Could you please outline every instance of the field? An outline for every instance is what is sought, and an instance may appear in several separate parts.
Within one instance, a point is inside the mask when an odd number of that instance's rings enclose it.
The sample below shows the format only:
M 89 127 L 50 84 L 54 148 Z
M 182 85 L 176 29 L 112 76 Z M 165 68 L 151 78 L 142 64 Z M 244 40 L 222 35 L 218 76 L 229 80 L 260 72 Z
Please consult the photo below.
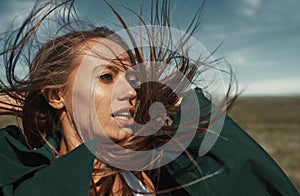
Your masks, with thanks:
M 291 180 L 300 193 L 300 97 L 284 97 L 280 98 L 272 97 L 267 97 L 245 98 L 241 97 L 232 110 L 229 115 L 255 139 L 273 158 L 281 167 Z M 1 116 L 0 121 L 0 127 L 11 122 L 15 122 L 15 118 L 7 116 Z
M 230 116 L 242 127 L 268 152 L 284 171 L 288 176 L 297 189 L 300 193 L 300 97 L 259 97 L 245 98 L 241 97 L 238 101 L 230 113 Z

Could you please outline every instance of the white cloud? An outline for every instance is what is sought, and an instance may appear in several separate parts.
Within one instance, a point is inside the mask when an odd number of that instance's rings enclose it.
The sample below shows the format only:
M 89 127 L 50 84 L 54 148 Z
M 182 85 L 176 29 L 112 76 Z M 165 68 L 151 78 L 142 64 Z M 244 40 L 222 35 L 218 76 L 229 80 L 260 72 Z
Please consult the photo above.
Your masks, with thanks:
M 227 58 L 226 58 L 230 64 L 240 67 L 248 67 L 249 62 L 250 62 L 248 58 L 246 57 L 248 56 L 236 54 L 231 54 L 233 55 L 227 55 Z
M 300 78 L 283 78 L 279 79 L 271 79 L 258 81 L 250 83 L 246 85 L 240 84 L 239 85 L 244 92 L 242 95 L 252 95 L 257 96 L 272 95 L 279 96 L 296 95 L 300 95 Z
M 300 95 L 300 77 L 295 76 L 298 71 L 297 67 L 289 67 L 293 70 L 295 74 L 284 69 L 288 66 L 292 66 L 294 64 L 286 60 L 282 60 L 274 58 L 264 58 L 256 52 L 250 48 L 243 48 L 239 50 L 235 50 L 231 51 L 226 54 L 226 58 L 231 65 L 237 78 L 238 82 L 239 89 L 242 90 L 242 95 L 249 95 L 258 96 L 271 95 L 276 96 L 281 95 L 285 96 L 292 95 Z
M 244 0 L 244 2 L 254 8 L 258 8 L 260 5 L 262 1 L 263 0 Z
M 254 17 L 262 2 L 262 0 L 244 0 L 244 4 L 239 12 L 240 14 L 245 16 L 248 17 Z
M 256 10 L 251 8 L 244 8 L 240 10 L 240 13 L 245 16 L 250 17 L 254 17 L 256 14 Z
M 246 69 L 244 68 L 251 68 L 253 69 L 265 67 L 272 67 L 278 64 L 277 62 L 272 59 L 264 58 L 263 59 L 263 55 L 257 55 L 256 49 L 257 50 L 258 50 L 258 46 L 257 48 L 253 47 L 243 47 L 245 48 L 240 48 L 237 50 L 232 50 L 227 52 L 226 50 L 225 55 L 225 56 L 228 62 L 234 67 Z

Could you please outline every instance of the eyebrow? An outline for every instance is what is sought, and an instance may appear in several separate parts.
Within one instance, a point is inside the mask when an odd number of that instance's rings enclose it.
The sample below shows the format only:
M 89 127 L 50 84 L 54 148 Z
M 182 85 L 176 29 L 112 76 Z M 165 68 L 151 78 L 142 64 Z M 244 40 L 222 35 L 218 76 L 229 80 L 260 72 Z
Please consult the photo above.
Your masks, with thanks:
M 115 65 L 111 65 L 109 64 L 105 66 L 105 70 L 106 69 L 110 70 L 114 72 L 122 71 L 119 66 Z
M 121 60 L 123 59 L 117 58 L 116 58 L 112 60 L 107 64 L 99 64 L 95 67 L 102 67 L 103 71 L 106 70 L 110 70 L 116 73 L 117 72 L 121 71 L 125 71 L 129 69 L 127 68 L 133 67 L 133 64 L 127 59 Z
M 107 66 L 106 64 L 107 68 L 107 69 L 121 71 L 126 71 L 128 68 L 133 66 L 131 62 L 129 61 L 127 61 L 127 59 L 124 60 L 117 58 L 115 59 L 114 59 L 111 61 L 110 62 Z

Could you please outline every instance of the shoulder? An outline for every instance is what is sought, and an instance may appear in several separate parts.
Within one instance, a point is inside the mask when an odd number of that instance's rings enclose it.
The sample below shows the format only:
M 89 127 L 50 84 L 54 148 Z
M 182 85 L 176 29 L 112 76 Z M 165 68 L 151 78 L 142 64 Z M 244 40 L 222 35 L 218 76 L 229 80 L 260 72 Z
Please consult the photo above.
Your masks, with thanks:
M 2 156 L 1 156 L 3 159 L 3 156 L 11 152 L 12 149 L 13 151 L 13 146 L 17 145 L 18 146 L 22 145 L 25 149 L 26 147 L 24 140 L 24 137 L 20 128 L 14 125 L 10 125 L 8 126 L 0 129 L 0 153 Z
M 264 195 L 298 195 L 296 190 L 288 178 L 281 169 L 265 151 L 231 119 L 227 116 L 225 119 L 222 131 L 217 141 L 211 149 L 204 156 L 199 156 L 199 151 L 203 143 L 204 135 L 200 135 L 194 139 L 188 149 L 191 155 L 191 157 L 184 154 L 180 156 L 166 167 L 169 172 L 179 184 L 194 184 L 185 189 L 192 194 L 199 193 L 217 195 L 234 195 L 238 193 L 241 195 L 253 195 L 257 194 Z M 194 163 L 189 159 L 193 157 Z M 195 162 L 198 166 L 198 169 L 195 165 Z
M 8 126 L 8 127 L 0 129 L 0 194 L 5 192 L 5 195 L 77 195 L 85 195 L 88 191 L 93 168 L 94 155 L 83 145 L 80 146 L 71 152 L 57 159 L 54 159 L 54 154 L 48 145 L 45 145 L 37 149 L 31 149 L 26 144 L 21 130 L 15 126 Z M 47 139 L 49 143 L 54 142 L 55 137 L 60 137 L 56 134 Z M 68 183 L 72 181 L 75 183 Z
M 20 128 L 16 126 L 9 126 L 0 129 L 0 194 L 2 189 L 11 187 L 8 185 L 18 181 L 33 171 L 37 167 L 37 162 L 40 162 L 39 156 L 34 156 L 30 153 L 30 149 L 26 146 L 24 142 L 24 138 L 22 132 Z
M 7 163 L 10 163 L 10 165 L 19 166 L 21 167 L 26 166 L 34 165 L 38 164 L 40 160 L 42 159 L 38 157 L 44 157 L 44 159 L 48 159 L 51 157 L 45 157 L 46 153 L 38 149 L 32 149 L 26 144 L 22 130 L 18 127 L 14 125 L 11 125 L 0 129 L 0 166 L 3 168 L 8 167 Z
M 14 139 L 23 143 L 24 141 L 24 137 L 20 128 L 15 125 L 10 125 L 4 128 L 0 128 L 0 145 L 4 143 L 3 142 L 9 138 Z
M 248 134 L 229 117 L 225 115 L 222 128 L 220 133 L 215 133 L 211 130 L 201 135 L 195 137 L 187 149 L 190 155 L 183 154 L 166 166 L 167 170 L 176 181 L 180 184 L 193 184 L 185 189 L 192 195 L 198 193 L 205 195 L 235 195 L 238 193 L 241 195 L 254 195 L 258 193 L 261 195 L 298 195 L 296 190 L 282 170 L 264 150 L 261 146 L 254 141 Z M 198 98 L 199 104 L 212 104 L 201 94 L 197 94 Z M 205 113 L 210 108 L 202 108 L 201 112 Z M 203 155 L 198 153 L 203 151 L 208 152 Z M 213 143 L 211 149 L 207 143 Z M 217 137 L 216 142 L 212 142 L 214 137 Z

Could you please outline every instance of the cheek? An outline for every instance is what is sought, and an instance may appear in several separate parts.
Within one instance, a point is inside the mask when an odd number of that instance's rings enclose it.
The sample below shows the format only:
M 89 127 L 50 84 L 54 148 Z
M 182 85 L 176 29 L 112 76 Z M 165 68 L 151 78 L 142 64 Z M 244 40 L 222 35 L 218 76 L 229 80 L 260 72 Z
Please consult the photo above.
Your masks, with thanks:
M 100 86 L 97 86 L 95 90 L 95 94 L 94 98 L 96 110 L 98 117 L 100 121 L 110 118 L 112 113 L 111 100 L 111 92 L 109 88 L 104 88 Z
M 119 132 L 119 128 L 117 124 L 114 120 L 112 116 L 112 108 L 111 103 L 112 105 L 111 96 L 111 92 L 107 89 L 102 89 L 100 88 L 95 91 L 95 102 L 96 112 L 97 118 L 101 128 L 109 138 L 114 139 L 118 139 Z
M 119 127 L 118 123 L 116 123 L 116 122 L 112 116 L 114 106 L 112 104 L 118 105 L 116 99 L 115 101 L 112 97 L 112 90 L 111 86 L 105 86 L 105 88 L 98 87 L 95 91 L 95 102 L 97 117 L 101 127 L 105 133 L 110 139 L 117 140 L 121 140 L 129 136 L 129 132 L 131 131 L 128 132 Z

